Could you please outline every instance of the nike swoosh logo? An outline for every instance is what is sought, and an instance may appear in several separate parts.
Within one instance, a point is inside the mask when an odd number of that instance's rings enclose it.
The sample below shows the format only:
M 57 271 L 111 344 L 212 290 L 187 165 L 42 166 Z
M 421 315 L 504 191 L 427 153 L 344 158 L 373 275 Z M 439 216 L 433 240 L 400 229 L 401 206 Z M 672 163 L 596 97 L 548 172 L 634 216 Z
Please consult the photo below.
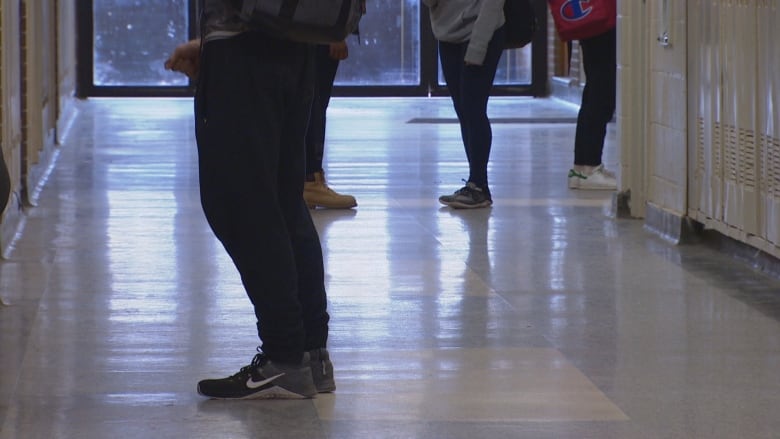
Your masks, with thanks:
M 256 389 L 261 387 L 284 375 L 284 373 L 282 373 L 275 376 L 266 379 L 261 381 L 255 381 L 250 377 L 246 383 L 246 386 L 251 389 Z

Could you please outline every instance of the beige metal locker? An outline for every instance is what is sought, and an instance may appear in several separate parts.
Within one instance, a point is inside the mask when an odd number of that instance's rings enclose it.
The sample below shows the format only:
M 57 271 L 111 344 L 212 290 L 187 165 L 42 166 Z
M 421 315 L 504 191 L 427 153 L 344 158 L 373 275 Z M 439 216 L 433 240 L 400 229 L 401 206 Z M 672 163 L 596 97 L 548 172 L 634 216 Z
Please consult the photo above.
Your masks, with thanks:
M 721 75 L 720 24 L 721 14 L 718 1 L 708 0 L 694 0 L 688 2 L 688 29 L 689 49 L 688 53 L 689 73 L 689 144 L 694 152 L 690 162 L 694 168 L 688 172 L 692 181 L 689 185 L 689 200 L 690 214 L 701 220 L 707 218 L 719 221 L 723 219 L 722 195 L 723 191 L 723 160 L 721 136 Z
M 778 23 L 780 23 L 780 5 L 778 0 L 762 0 L 758 2 L 757 13 L 758 54 L 757 79 L 759 101 L 757 111 L 757 117 L 760 200 L 762 227 L 760 233 L 767 241 L 775 246 L 780 246 L 780 53 Z
M 776 23 L 780 22 L 779 0 L 697 0 L 688 2 L 689 84 L 689 136 L 691 167 L 689 178 L 689 214 L 709 227 L 775 255 L 780 256 L 780 110 L 780 47 L 776 43 L 780 38 Z
M 724 168 L 723 176 L 724 184 L 724 221 L 728 227 L 724 230 L 727 234 L 740 238 L 759 233 L 758 212 L 756 121 L 757 98 L 756 75 L 757 58 L 756 0 L 730 0 L 722 7 L 721 42 L 723 52 L 722 67 L 723 84 L 722 107 L 722 133 Z

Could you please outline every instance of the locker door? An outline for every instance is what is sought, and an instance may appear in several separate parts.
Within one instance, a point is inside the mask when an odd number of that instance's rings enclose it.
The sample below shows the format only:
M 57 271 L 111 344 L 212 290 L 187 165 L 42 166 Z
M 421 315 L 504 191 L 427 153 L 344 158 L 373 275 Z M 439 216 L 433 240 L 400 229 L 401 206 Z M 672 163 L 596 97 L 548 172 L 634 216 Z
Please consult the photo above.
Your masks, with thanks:
M 757 151 L 755 122 L 757 105 L 756 94 L 757 37 L 756 28 L 756 0 L 728 0 L 723 6 L 721 12 L 721 39 L 723 51 L 723 80 L 722 135 L 724 159 L 724 191 L 723 195 L 724 209 L 723 220 L 730 227 L 725 230 L 727 234 L 737 237 L 743 237 L 745 233 L 749 235 L 759 234 L 758 216 Z M 732 32 L 740 28 L 745 32 Z
M 776 0 L 759 0 L 757 10 L 758 58 L 757 70 L 758 98 L 757 118 L 760 200 L 761 236 L 776 246 L 780 245 L 780 73 L 780 60 L 777 43 L 780 39 L 777 23 L 780 23 L 780 2 Z
M 692 216 L 704 219 L 719 221 L 723 219 L 722 195 L 723 191 L 723 162 L 721 124 L 721 54 L 720 45 L 721 13 L 718 0 L 693 0 L 688 2 L 689 27 L 688 31 L 689 47 L 688 56 L 689 88 L 689 144 L 693 148 L 689 163 L 694 169 L 689 174 L 689 204 Z

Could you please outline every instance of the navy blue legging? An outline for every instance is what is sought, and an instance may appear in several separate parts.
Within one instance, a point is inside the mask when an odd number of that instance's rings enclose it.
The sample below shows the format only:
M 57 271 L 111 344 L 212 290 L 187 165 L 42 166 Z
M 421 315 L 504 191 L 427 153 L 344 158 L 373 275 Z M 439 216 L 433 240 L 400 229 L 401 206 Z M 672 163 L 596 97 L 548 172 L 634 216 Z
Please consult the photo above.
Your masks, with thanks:
M 469 181 L 480 187 L 488 187 L 488 164 L 492 142 L 492 132 L 487 113 L 487 106 L 499 60 L 503 50 L 504 26 L 496 30 L 490 42 L 482 65 L 466 65 L 464 59 L 469 42 L 455 43 L 439 42 L 439 55 L 444 76 L 459 122 L 466 155 L 469 165 Z

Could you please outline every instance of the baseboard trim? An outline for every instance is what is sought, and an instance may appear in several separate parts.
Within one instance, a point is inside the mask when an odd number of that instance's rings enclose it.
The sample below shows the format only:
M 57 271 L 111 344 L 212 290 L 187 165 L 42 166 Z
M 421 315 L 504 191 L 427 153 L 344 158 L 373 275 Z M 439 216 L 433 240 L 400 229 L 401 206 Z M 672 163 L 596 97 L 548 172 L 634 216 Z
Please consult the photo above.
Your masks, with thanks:
M 634 218 L 631 213 L 630 202 L 631 204 L 631 193 L 630 189 L 628 190 L 614 193 L 612 199 L 612 212 L 615 217 L 621 219 L 632 219 Z
M 7 259 L 8 254 L 12 248 L 19 236 L 26 218 L 23 203 L 18 193 L 12 193 L 5 211 L 0 216 L 0 259 Z
M 675 244 L 686 244 L 695 243 L 700 240 L 700 236 L 703 226 L 699 223 L 686 216 L 671 212 L 651 203 L 647 203 L 645 221 L 645 228 L 663 238 Z
M 728 255 L 750 266 L 754 269 L 775 278 L 780 279 L 780 259 L 766 252 L 751 245 L 735 239 L 713 229 L 705 229 L 700 232 L 700 239 L 703 244 L 718 251 Z
M 677 245 L 686 245 L 690 244 L 703 245 L 709 247 L 774 278 L 780 279 L 780 259 L 747 243 L 732 238 L 714 229 L 705 229 L 705 225 L 687 216 L 683 216 L 670 212 L 648 202 L 645 223 L 645 229 Z

